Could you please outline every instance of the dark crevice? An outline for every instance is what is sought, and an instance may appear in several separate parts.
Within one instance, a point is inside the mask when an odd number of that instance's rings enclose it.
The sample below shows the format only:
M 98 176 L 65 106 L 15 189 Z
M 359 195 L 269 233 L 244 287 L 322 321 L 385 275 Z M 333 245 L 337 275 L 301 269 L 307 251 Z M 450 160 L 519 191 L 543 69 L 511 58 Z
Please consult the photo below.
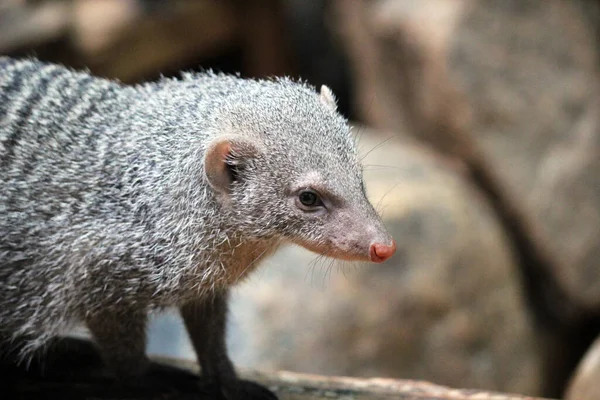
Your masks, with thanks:
M 548 251 L 544 249 L 526 218 L 502 188 L 490 169 L 483 160 L 469 162 L 471 180 L 484 194 L 493 208 L 511 243 L 518 263 L 525 298 L 541 338 L 542 362 L 542 396 L 557 398 L 562 396 L 573 372 L 586 352 L 600 332 L 600 310 L 585 308 L 568 295 L 555 275 L 552 258 Z

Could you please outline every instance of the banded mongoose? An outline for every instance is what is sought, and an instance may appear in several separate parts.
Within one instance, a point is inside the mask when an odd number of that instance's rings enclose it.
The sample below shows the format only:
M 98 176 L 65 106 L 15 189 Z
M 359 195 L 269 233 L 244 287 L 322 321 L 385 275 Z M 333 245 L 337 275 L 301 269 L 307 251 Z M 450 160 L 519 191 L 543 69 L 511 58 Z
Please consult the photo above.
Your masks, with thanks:
M 0 70 L 0 340 L 17 347 L 22 359 L 79 323 L 85 323 L 109 368 L 125 380 L 143 375 L 148 362 L 144 351 L 147 312 L 178 306 L 205 376 L 215 381 L 227 399 L 241 398 L 240 385 L 226 351 L 225 332 L 228 289 L 243 279 L 283 243 L 294 243 L 320 254 L 340 259 L 383 262 L 395 253 L 396 245 L 365 195 L 361 167 L 347 121 L 336 111 L 335 98 L 326 86 L 317 93 L 310 85 L 285 78 L 258 81 L 210 72 L 182 74 L 181 78 L 129 86 L 33 59 L 21 60 L 1 57 Z

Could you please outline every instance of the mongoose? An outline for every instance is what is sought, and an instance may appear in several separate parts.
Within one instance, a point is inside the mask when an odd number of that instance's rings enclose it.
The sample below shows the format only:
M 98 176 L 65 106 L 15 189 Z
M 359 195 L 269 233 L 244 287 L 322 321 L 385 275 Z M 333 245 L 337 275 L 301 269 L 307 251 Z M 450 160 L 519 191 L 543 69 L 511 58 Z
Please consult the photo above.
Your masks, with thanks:
M 21 360 L 80 322 L 86 324 L 108 367 L 125 380 L 143 375 L 148 361 L 145 354 L 145 333 L 147 312 L 178 306 L 196 352 L 203 375 L 215 382 L 227 399 L 241 398 L 239 382 L 226 352 L 225 335 L 228 289 L 243 279 L 283 243 L 295 243 L 320 254 L 340 259 L 383 262 L 395 253 L 396 245 L 366 197 L 361 167 L 347 121 L 336 110 L 334 94 L 325 86 L 318 92 L 308 84 L 287 79 L 253 80 L 213 72 L 185 73 L 180 78 L 129 86 L 33 59 L 19 60 L 1 57 L 0 70 L 0 340 L 17 347 Z

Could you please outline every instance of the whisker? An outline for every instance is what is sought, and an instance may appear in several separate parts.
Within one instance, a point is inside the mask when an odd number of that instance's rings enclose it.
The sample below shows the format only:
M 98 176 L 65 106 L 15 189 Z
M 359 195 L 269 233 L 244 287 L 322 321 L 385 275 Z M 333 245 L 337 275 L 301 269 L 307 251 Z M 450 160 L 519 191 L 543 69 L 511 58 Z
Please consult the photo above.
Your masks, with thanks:
M 336 261 L 336 259 L 331 258 L 325 276 L 325 280 L 327 280 L 329 282 L 331 279 L 331 274 Z
M 342 268 L 343 264 L 344 261 L 338 260 L 335 264 L 337 270 L 337 274 L 340 274 L 340 272 L 347 281 L 347 277 L 345 274 L 344 268 Z
M 327 277 L 328 273 L 331 263 L 331 258 L 329 257 L 324 257 L 323 259 L 322 278 L 323 276 L 322 284 L 321 288 L 323 289 L 327 287 Z
M 316 269 L 317 265 L 321 263 L 326 263 L 332 258 L 328 256 L 331 254 L 331 250 L 319 255 L 315 261 L 317 261 L 314 263 L 313 274 Z
M 398 182 L 395 184 L 388 190 L 384 194 L 379 200 L 375 208 L 378 213 L 382 203 L 386 196 L 390 194 L 392 190 L 396 188 L 402 182 Z
M 370 150 L 360 158 L 360 161 L 364 160 L 370 153 L 379 148 L 392 139 L 396 137 L 397 136 L 393 135 L 385 139 L 378 144 L 376 145 Z
M 269 249 L 270 248 L 267 248 L 258 255 L 254 260 L 250 262 L 238 276 L 235 281 L 239 281 L 244 275 L 247 270 L 263 256 Z
M 325 270 L 322 278 L 321 289 L 324 289 L 326 286 L 327 274 L 328 270 L 329 266 L 325 267 Z
M 338 262 L 338 268 L 341 269 L 341 272 L 345 279 L 348 280 L 348 276 L 346 275 L 348 264 L 352 264 L 351 262 L 343 260 L 341 260 L 339 264 Z
M 319 254 L 318 256 L 317 254 L 309 264 L 309 271 L 311 275 L 311 288 L 314 284 L 314 275 L 317 265 L 321 260 L 323 256 Z
M 305 282 L 307 278 L 309 273 L 310 273 L 313 268 L 314 264 L 319 256 L 318 255 L 314 255 L 314 256 L 310 262 L 308 263 L 308 267 L 305 274 L 304 278 Z
M 354 142 L 357 149 L 360 149 L 360 144 L 363 137 L 363 135 L 366 130 L 364 126 L 360 126 L 359 128 L 358 126 L 358 130 L 356 135 L 354 135 Z
M 404 170 L 406 169 L 398 166 L 389 165 L 371 164 L 363 164 L 363 168 L 370 169 L 368 170 L 383 169 L 391 169 L 400 170 Z M 375 168 L 370 168 L 373 167 Z

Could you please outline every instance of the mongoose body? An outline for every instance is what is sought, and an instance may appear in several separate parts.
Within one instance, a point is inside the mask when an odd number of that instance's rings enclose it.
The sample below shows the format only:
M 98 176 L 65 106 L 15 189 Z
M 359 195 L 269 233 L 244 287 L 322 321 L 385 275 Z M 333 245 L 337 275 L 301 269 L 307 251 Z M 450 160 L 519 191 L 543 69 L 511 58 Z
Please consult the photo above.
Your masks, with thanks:
M 121 377 L 135 376 L 144 372 L 145 321 L 150 310 L 179 306 L 204 373 L 217 381 L 228 398 L 240 397 L 234 370 L 226 354 L 224 337 L 227 291 L 283 243 L 295 243 L 322 254 L 343 259 L 382 262 L 394 253 L 395 244 L 365 196 L 361 168 L 347 122 L 336 112 L 333 94 L 324 86 L 319 93 L 307 85 L 287 80 L 250 80 L 208 72 L 136 86 L 127 86 L 35 60 L 0 59 L 0 341 L 17 348 L 21 359 L 81 322 L 87 325 L 107 364 Z

